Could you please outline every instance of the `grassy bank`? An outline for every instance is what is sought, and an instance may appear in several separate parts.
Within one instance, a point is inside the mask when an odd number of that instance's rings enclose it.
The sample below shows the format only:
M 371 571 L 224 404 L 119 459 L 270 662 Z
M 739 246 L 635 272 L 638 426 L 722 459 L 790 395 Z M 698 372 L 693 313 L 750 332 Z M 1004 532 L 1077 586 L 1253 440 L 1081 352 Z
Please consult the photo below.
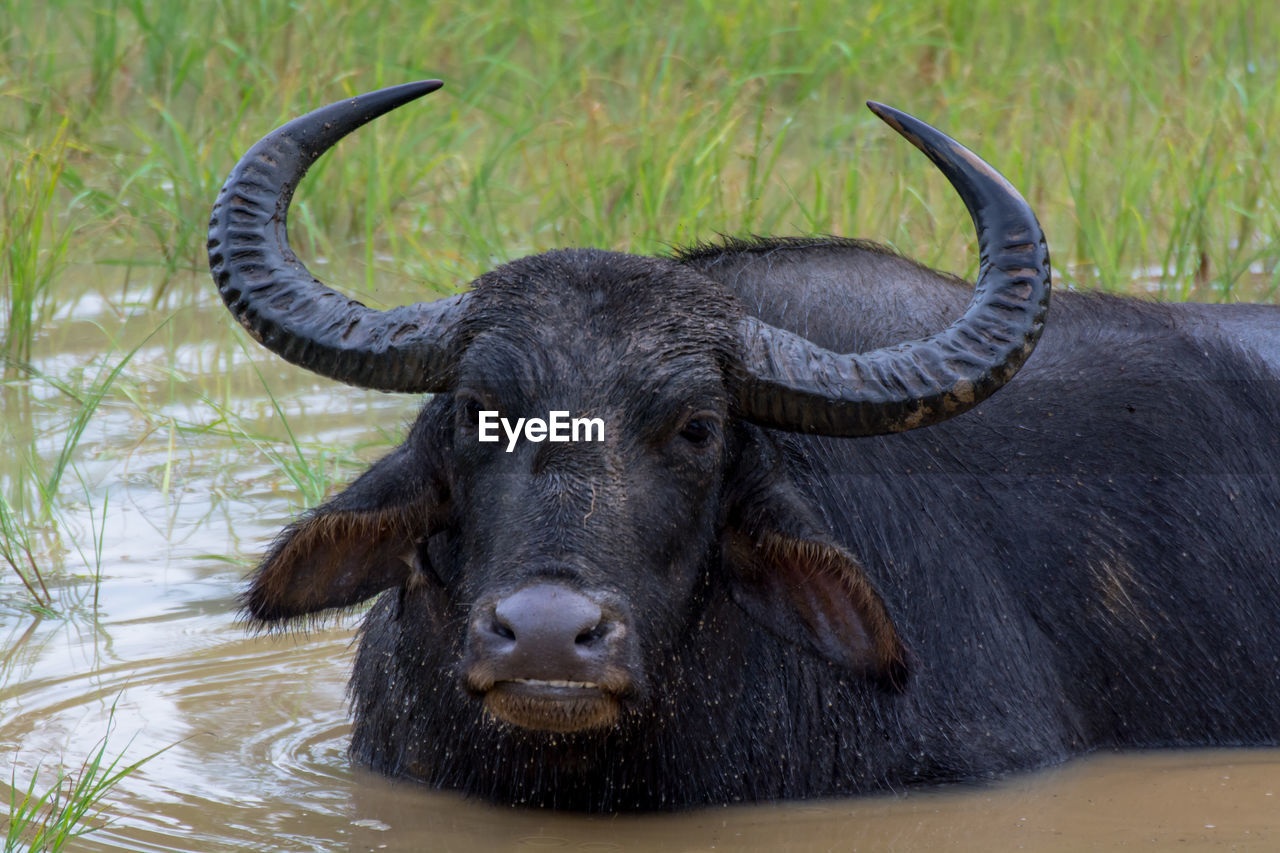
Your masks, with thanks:
M 560 3 L 552 15 L 533 2 L 434 3 L 424 9 L 377 3 L 162 4 L 137 0 L 31 3 L 9 0 L 0 5 L 8 30 L 0 42 L 0 111 L 6 256 L 2 287 L 10 338 L 35 334 L 54 302 L 57 271 L 65 265 L 103 264 L 104 287 L 203 288 L 203 237 L 209 202 L 237 154 L 266 129 L 307 108 L 378 86 L 429 75 L 445 78 L 447 90 L 352 140 L 306 184 L 294 225 L 311 255 L 330 257 L 353 287 L 379 303 L 420 296 L 417 281 L 449 290 L 499 259 L 559 245 L 593 245 L 644 252 L 725 232 L 828 232 L 884 238 L 934 263 L 970 268 L 968 226 L 944 182 L 860 106 L 876 98 L 912 111 L 975 147 L 1025 190 L 1044 222 L 1057 262 L 1087 285 L 1126 290 L 1134 271 L 1147 271 L 1169 296 L 1230 297 L 1250 271 L 1275 270 L 1280 216 L 1272 139 L 1280 138 L 1279 9 L 1265 2 L 1223 5 L 1182 0 L 1145 4 L 1039 3 L 1011 13 L 1002 3 L 795 4 L 788 2 L 695 2 L 659 15 L 622 2 Z

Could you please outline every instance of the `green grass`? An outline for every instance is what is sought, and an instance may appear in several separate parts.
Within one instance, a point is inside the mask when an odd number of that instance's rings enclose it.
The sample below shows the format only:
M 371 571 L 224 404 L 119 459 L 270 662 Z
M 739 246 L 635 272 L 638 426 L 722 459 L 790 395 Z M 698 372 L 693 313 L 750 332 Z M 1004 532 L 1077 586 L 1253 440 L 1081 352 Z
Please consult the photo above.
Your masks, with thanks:
M 263 386 L 261 392 L 269 404 L 276 423 L 284 433 L 283 437 L 265 435 L 255 429 L 229 404 L 206 397 L 204 402 L 216 417 L 211 426 L 221 429 L 233 444 L 246 445 L 271 462 L 291 486 L 301 507 L 310 508 L 320 504 L 332 488 L 337 472 L 345 461 L 348 472 L 357 466 L 348 453 L 299 439 L 290 420 L 268 382 L 255 364 L 254 371 Z M 191 431 L 192 425 L 178 427 Z
M 122 451 L 83 445 L 86 433 L 105 403 L 144 425 L 142 435 L 124 445 L 165 444 L 168 451 L 156 469 L 132 472 L 135 478 L 146 478 L 166 500 L 175 476 L 227 480 L 221 487 L 227 494 L 248 490 L 250 484 L 235 480 L 237 467 L 251 457 L 263 461 L 304 508 L 319 504 L 336 483 L 361 468 L 360 447 L 336 447 L 300 436 L 258 363 L 246 362 L 255 385 L 195 388 L 170 373 L 159 383 L 127 372 L 142 347 L 168 333 L 167 319 L 121 356 L 108 349 L 64 380 L 27 366 L 25 378 L 0 385 L 0 397 L 17 417 L 0 419 L 0 445 L 8 449 L 0 465 L 0 571 L 18 579 L 27 596 L 24 601 L 0 598 L 0 604 L 43 616 L 64 616 L 90 599 L 96 611 L 103 569 L 102 550 L 110 504 L 111 484 L 94 483 L 77 464 Z M 68 579 L 91 583 L 90 594 L 81 590 L 59 602 L 53 577 L 68 580 L 63 559 L 74 551 L 89 574 Z M 176 453 L 178 441 L 201 446 L 200 470 L 182 469 Z M 191 415 L 178 418 L 163 411 L 166 399 L 190 398 Z M 66 535 L 65 514 L 88 516 L 75 535 Z M 39 421 L 42 428 L 23 436 L 22 421 Z M 377 444 L 390 443 L 394 437 L 382 435 Z M 258 401 L 256 408 L 245 407 L 246 398 Z M 149 393 L 143 389 L 149 384 L 160 386 Z
M 54 613 L 54 601 L 35 556 L 37 549 L 33 544 L 30 530 L 18 511 L 10 503 L 4 494 L 0 492 L 0 557 L 18 577 L 31 599 L 28 609 L 47 616 Z
M 554 14 L 527 2 L 417 6 L 272 0 L 229 6 L 7 0 L 0 14 L 14 24 L 0 45 L 0 139 L 10 155 L 13 189 L 39 203 L 25 209 L 45 227 L 12 229 L 25 236 L 3 291 L 11 306 L 27 305 L 63 263 L 132 265 L 154 294 L 171 287 L 203 291 L 203 232 L 211 199 L 234 159 L 260 134 L 305 109 L 374 87 L 426 76 L 442 76 L 447 89 L 358 135 L 315 169 L 296 205 L 295 234 L 307 257 L 325 256 L 336 280 L 380 305 L 456 289 L 495 261 L 559 245 L 591 245 L 645 253 L 725 232 L 828 232 L 887 239 L 915 256 L 963 272 L 974 267 L 964 213 L 932 168 L 860 107 L 865 98 L 881 99 L 916 113 L 976 148 L 1023 188 L 1043 219 L 1058 266 L 1083 285 L 1128 290 L 1135 270 L 1150 270 L 1162 294 L 1230 299 L 1261 276 L 1274 288 L 1280 216 L 1272 141 L 1280 134 L 1280 10 L 1266 2 L 1046 3 L 1013 10 L 997 2 L 863 4 L 694 2 L 657 13 L 622 2 L 559 3 Z M 38 304 L 28 325 L 11 324 L 11 352 L 39 328 Z
M 101 828 L 109 819 L 103 813 L 103 800 L 113 787 L 160 752 L 154 753 L 131 763 L 123 764 L 123 753 L 108 759 L 107 750 L 108 733 L 99 741 L 96 749 L 77 770 L 69 771 L 59 765 L 53 785 L 38 795 L 35 773 L 24 791 L 11 778 L 10 799 L 6 821 L 4 853 L 27 851 L 34 853 L 55 853 L 68 849 L 70 843 Z M 110 732 L 115 711 L 113 707 L 106 726 Z
M 86 496 L 90 489 L 73 461 L 85 431 L 104 399 L 112 392 L 117 379 L 141 346 L 157 332 L 159 328 L 122 357 L 114 358 L 110 352 L 97 362 L 96 373 L 79 388 L 19 362 L 34 379 L 51 387 L 68 402 L 62 408 L 67 417 L 58 430 L 55 453 L 41 454 L 34 439 L 23 446 L 11 434 L 12 424 L 0 421 L 0 434 L 12 467 L 0 473 L 0 562 L 17 575 L 31 598 L 25 608 L 45 616 L 60 612 L 41 566 L 53 548 L 38 542 L 38 531 L 43 531 L 53 539 L 57 539 L 59 510 L 63 497 L 63 478 L 69 469 L 74 471 Z M 100 511 L 93 511 L 91 501 L 91 519 L 100 526 L 91 529 L 94 562 L 85 561 L 100 580 L 102 523 L 106 514 L 105 502 Z M 2 397 L 16 412 L 30 411 L 30 402 L 20 390 L 7 386 Z M 74 541 L 73 546 L 85 557 L 80 541 Z M 99 596 L 95 585 L 93 597 L 95 606 Z
M 0 338 L 0 365 L 10 374 L 14 365 L 30 359 L 32 338 L 47 316 L 52 301 L 51 286 L 63 262 L 69 245 L 70 231 L 58 218 L 55 209 L 59 202 L 59 186 L 68 155 L 68 121 L 64 118 L 55 127 L 43 128 L 39 140 L 0 146 L 4 161 L 0 168 L 0 248 L 0 313 L 5 321 Z

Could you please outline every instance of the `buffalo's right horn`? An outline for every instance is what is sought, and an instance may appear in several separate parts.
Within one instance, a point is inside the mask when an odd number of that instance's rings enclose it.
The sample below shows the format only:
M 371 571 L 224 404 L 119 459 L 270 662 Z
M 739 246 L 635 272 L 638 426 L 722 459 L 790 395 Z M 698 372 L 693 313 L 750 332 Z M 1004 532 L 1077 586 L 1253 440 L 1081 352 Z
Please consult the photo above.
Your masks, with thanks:
M 979 275 L 973 298 L 963 315 L 947 328 L 931 336 L 864 353 L 836 354 L 792 333 L 749 317 L 742 322 L 744 357 L 736 398 L 743 417 L 764 426 L 832 436 L 863 436 L 897 432 L 934 424 L 972 408 L 1009 381 L 1033 351 L 1042 331 L 1050 297 L 1050 266 L 1044 235 L 1028 203 L 1002 176 L 968 149 L 917 119 L 880 104 L 868 103 L 873 112 L 919 148 L 939 167 L 965 202 L 977 230 L 980 254 Z
M 441 87 L 441 81 L 430 80 L 387 88 L 326 106 L 281 126 L 256 143 L 233 168 L 214 205 L 209 228 L 208 249 L 211 273 L 227 307 L 255 339 L 288 361 L 325 376 L 357 386 L 381 390 L 424 393 L 446 390 L 451 383 L 450 348 L 466 296 L 459 296 L 382 311 L 373 310 L 329 288 L 313 277 L 289 248 L 286 216 L 295 189 L 309 167 L 342 137 L 381 115 Z

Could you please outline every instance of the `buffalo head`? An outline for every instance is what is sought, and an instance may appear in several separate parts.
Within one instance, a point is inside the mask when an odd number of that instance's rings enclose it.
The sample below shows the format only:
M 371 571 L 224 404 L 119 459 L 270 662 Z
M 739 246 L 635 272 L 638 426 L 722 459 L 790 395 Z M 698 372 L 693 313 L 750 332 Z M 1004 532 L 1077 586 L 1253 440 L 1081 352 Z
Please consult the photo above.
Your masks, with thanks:
M 208 247 L 212 274 L 228 307 L 254 338 L 282 357 L 326 376 L 366 388 L 433 394 L 404 443 L 334 498 L 285 530 L 263 562 L 245 599 L 252 619 L 271 624 L 357 603 L 387 590 L 370 617 L 354 683 L 357 718 L 420 716 L 529 737 L 580 737 L 641 724 L 677 686 L 672 663 L 693 644 L 738 644 L 727 611 L 873 684 L 892 689 L 907 677 L 906 655 L 886 607 L 852 554 L 830 538 L 821 512 L 811 506 L 775 430 L 854 438 L 924 427 L 966 411 L 1005 384 L 1030 354 L 1041 331 L 1049 298 L 1048 258 L 1039 225 L 1019 193 L 976 156 L 927 125 L 879 104 L 870 108 L 927 154 L 949 178 L 969 208 L 978 232 L 982 261 L 976 292 L 962 317 L 930 337 L 866 353 L 838 354 L 751 316 L 729 287 L 678 261 L 589 250 L 553 251 L 512 262 L 481 276 L 464 295 L 383 311 L 372 310 L 320 284 L 295 257 L 286 240 L 286 214 L 296 184 L 324 150 L 367 121 L 439 87 L 435 81 L 399 86 L 337 103 L 286 124 L 257 143 L 232 171 L 213 209 Z M 490 411 L 513 423 L 559 412 L 600 422 L 599 440 L 486 442 L 479 439 Z M 423 777 L 434 772 L 409 761 L 384 763 Z

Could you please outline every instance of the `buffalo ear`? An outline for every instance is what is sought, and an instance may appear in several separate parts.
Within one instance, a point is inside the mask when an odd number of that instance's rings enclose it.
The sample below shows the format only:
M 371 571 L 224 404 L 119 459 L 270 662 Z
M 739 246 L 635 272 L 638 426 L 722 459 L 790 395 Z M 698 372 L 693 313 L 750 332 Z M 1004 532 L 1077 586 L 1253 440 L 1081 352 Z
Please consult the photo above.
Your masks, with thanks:
M 328 511 L 323 507 L 285 529 L 258 569 L 243 600 L 250 619 L 262 623 L 272 623 L 313 614 L 323 610 L 353 606 L 383 590 L 403 584 L 414 570 L 405 559 L 417 537 L 399 512 L 356 512 Z
M 907 654 L 883 601 L 856 558 L 821 532 L 814 515 L 791 482 L 780 464 L 751 466 L 741 512 L 735 513 L 722 534 L 721 551 L 732 581 L 731 594 L 741 609 L 777 636 L 815 652 L 844 669 L 868 677 L 887 689 L 902 690 L 908 676 Z
M 422 440 L 421 420 L 405 443 L 372 466 L 349 487 L 283 530 L 254 574 L 241 600 L 251 621 L 267 625 L 310 615 L 329 609 L 350 607 L 387 589 L 417 581 L 423 573 L 411 564 L 419 541 L 436 530 L 443 511 L 442 490 L 435 482 L 438 468 L 422 457 L 422 448 L 431 446 Z

